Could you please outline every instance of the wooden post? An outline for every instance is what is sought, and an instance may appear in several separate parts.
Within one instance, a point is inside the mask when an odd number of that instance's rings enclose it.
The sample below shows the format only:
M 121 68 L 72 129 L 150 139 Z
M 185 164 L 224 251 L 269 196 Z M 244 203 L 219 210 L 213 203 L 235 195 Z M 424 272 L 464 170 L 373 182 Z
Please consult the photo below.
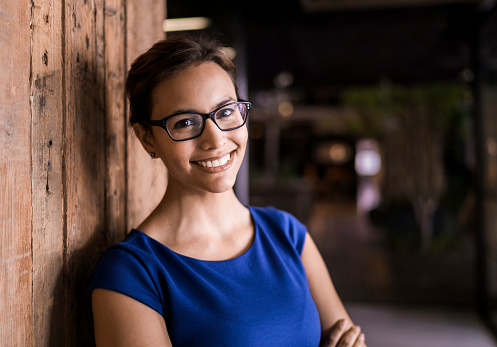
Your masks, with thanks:
M 106 226 L 107 244 L 111 244 L 124 239 L 126 226 L 125 210 L 126 198 L 126 162 L 125 158 L 126 152 L 126 98 L 124 89 L 126 72 L 125 40 L 126 34 L 124 0 L 106 0 L 105 4 L 104 19 L 105 57 L 105 120 L 106 176 Z
M 128 188 L 127 211 L 127 229 L 137 226 L 152 210 L 163 196 L 167 182 L 166 172 L 162 162 L 158 160 L 151 160 L 135 136 L 132 129 L 128 127 L 128 131 L 127 181 Z M 137 56 L 146 51 L 155 42 L 163 37 L 162 24 L 166 16 L 165 9 L 165 3 L 151 0 L 128 0 L 126 5 L 127 15 L 127 58 L 128 68 Z M 153 18 L 148 15 L 154 13 Z
M 32 337 L 32 295 L 31 209 L 31 120 L 29 94 L 30 62 L 30 26 L 31 9 L 28 2 L 2 1 L 0 7 L 0 157 L 0 257 L 1 261 L 0 276 L 0 346 L 30 346 Z M 11 47 L 17 47 L 16 54 L 12 54 Z
M 62 334 L 54 333 L 63 331 L 61 318 L 52 320 L 52 317 L 62 317 L 63 310 L 62 291 L 62 277 L 59 273 L 63 266 L 64 208 L 63 197 L 64 191 L 62 171 L 63 129 L 64 120 L 63 101 L 62 37 L 61 33 L 62 23 L 62 5 L 60 1 L 33 0 L 31 12 L 31 86 L 31 126 L 32 184 L 32 209 L 33 213 L 32 226 L 33 276 L 33 345 L 62 345 Z
M 91 307 L 87 291 L 91 280 L 91 267 L 105 246 L 106 221 L 105 210 L 106 157 L 105 138 L 104 87 L 105 67 L 99 53 L 104 54 L 105 50 L 103 36 L 103 1 L 85 1 L 67 0 L 65 8 L 65 50 L 64 54 L 65 68 L 65 111 L 66 115 L 64 137 L 66 141 L 64 150 L 65 184 L 66 225 L 64 245 L 65 253 L 63 274 L 64 282 L 64 346 L 91 346 L 94 342 L 91 323 Z

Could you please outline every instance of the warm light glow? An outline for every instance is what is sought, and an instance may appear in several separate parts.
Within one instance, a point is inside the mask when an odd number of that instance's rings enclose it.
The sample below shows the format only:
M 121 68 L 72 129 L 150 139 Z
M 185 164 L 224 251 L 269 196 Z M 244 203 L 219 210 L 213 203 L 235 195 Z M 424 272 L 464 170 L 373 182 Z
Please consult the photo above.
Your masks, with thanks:
M 331 164 L 336 165 L 342 165 L 350 161 L 353 157 L 353 151 L 350 145 L 344 142 L 325 142 L 319 145 L 315 150 L 315 155 L 317 159 L 321 164 L 325 164 L 327 165 Z
M 337 143 L 331 146 L 329 150 L 329 155 L 333 162 L 339 163 L 343 162 L 347 159 L 348 155 L 348 153 L 347 149 L 343 144 Z
M 281 116 L 286 117 L 290 116 L 293 112 L 294 109 L 292 103 L 288 101 L 282 101 L 278 106 L 278 112 L 279 112 Z
M 188 18 L 178 18 L 168 19 L 164 20 L 163 25 L 163 30 L 166 32 L 181 31 L 200 30 L 205 29 L 210 26 L 211 22 L 210 18 L 202 17 L 192 17 Z

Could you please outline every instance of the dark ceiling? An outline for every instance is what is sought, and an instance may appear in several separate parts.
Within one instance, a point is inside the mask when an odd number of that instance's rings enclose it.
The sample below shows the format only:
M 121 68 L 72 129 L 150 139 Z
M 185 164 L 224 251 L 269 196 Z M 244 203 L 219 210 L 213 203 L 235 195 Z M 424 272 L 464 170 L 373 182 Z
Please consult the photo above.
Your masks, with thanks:
M 278 69 L 293 71 L 297 82 L 307 87 L 349 83 L 374 83 L 385 77 L 400 81 L 419 81 L 436 78 L 455 78 L 459 72 L 470 64 L 464 18 L 460 9 L 433 8 L 430 9 L 408 9 L 318 14 L 309 14 L 296 21 L 283 21 L 277 26 L 271 23 L 248 23 L 249 66 L 251 71 L 258 68 L 256 85 L 265 85 L 264 76 L 269 75 Z
M 430 5 L 413 6 L 409 0 L 409 6 L 391 6 L 392 0 L 378 0 L 377 5 L 390 2 L 390 6 L 370 6 L 366 8 L 358 6 L 365 0 L 348 0 L 353 9 L 337 10 L 330 5 L 345 3 L 337 0 L 265 0 L 255 0 L 248 2 L 217 1 L 214 9 L 212 2 L 198 1 L 170 0 L 167 5 L 169 18 L 196 16 L 210 16 L 214 22 L 213 31 L 222 33 L 245 51 L 248 81 L 250 90 L 272 89 L 274 76 L 283 71 L 290 71 L 294 77 L 294 87 L 303 89 L 308 93 L 320 90 L 330 90 L 353 84 L 375 84 L 385 78 L 397 83 L 420 83 L 428 81 L 457 80 L 465 69 L 470 68 L 472 36 L 475 21 L 482 6 L 479 1 L 452 3 L 445 1 Z

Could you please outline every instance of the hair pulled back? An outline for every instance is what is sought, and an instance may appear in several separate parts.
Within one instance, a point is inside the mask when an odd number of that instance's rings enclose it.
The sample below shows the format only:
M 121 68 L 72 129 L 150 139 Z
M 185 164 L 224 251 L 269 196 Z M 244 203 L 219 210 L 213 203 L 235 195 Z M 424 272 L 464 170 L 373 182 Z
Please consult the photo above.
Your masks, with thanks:
M 126 87 L 126 94 L 130 103 L 130 124 L 141 123 L 150 119 L 153 105 L 153 93 L 157 85 L 164 80 L 177 74 L 183 70 L 193 65 L 199 65 L 206 62 L 214 62 L 227 72 L 231 78 L 238 98 L 238 89 L 236 83 L 236 67 L 217 40 L 211 37 L 205 36 L 181 35 L 176 34 L 157 42 L 147 51 L 138 57 L 132 64 L 127 76 Z

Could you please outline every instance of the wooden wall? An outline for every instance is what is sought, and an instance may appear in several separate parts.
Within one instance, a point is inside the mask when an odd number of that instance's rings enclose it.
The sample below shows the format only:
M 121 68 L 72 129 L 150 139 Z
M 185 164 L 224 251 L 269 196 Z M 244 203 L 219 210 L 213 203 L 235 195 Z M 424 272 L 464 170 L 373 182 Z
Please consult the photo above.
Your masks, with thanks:
M 123 238 L 127 230 L 138 223 L 150 211 L 161 196 L 165 187 L 165 173 L 157 161 L 152 161 L 131 135 L 126 123 L 125 74 L 132 60 L 163 35 L 162 22 L 165 17 L 165 1 L 147 0 L 43 0 L 20 1 L 0 0 L 0 293 L 0 346 L 92 346 L 93 342 L 90 299 L 87 293 L 93 266 L 107 246 Z M 149 189 L 150 182 L 156 183 Z
M 1 260 L 0 285 L 0 346 L 29 346 L 33 337 L 32 324 L 33 320 L 31 299 L 32 293 L 32 278 L 31 221 L 32 217 L 31 188 L 32 175 L 31 166 L 31 135 L 30 92 L 30 30 L 29 25 L 31 14 L 30 6 L 24 2 L 11 2 L 6 0 L 1 2 L 0 11 L 0 148 L 1 153 L 0 162 L 0 256 Z M 15 56 L 8 47 L 16 47 Z

